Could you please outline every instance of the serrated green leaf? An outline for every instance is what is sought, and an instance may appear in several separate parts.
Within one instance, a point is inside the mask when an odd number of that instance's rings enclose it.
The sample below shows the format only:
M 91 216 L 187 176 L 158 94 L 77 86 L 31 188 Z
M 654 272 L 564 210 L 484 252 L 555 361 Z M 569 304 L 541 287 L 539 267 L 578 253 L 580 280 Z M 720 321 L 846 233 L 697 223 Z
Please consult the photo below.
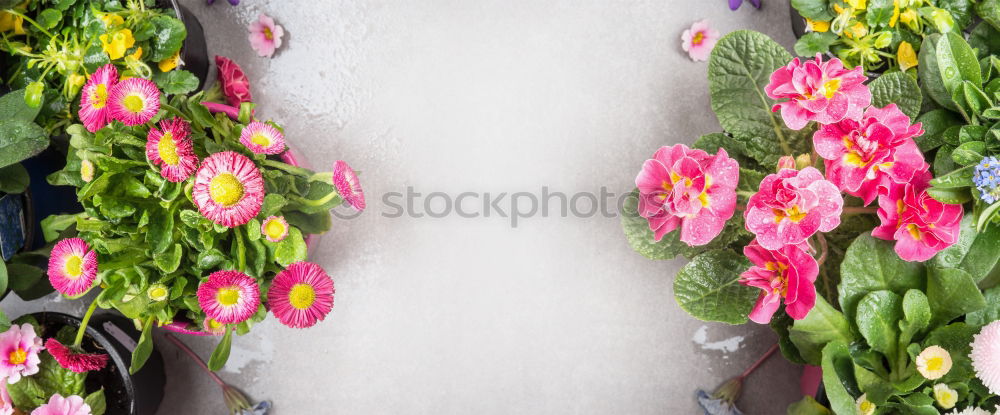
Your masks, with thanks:
M 45 130 L 33 122 L 14 118 L 16 119 L 0 119 L 0 168 L 14 164 L 36 155 L 49 146 L 49 138 Z
M 917 118 L 922 104 L 922 94 L 920 88 L 915 80 L 909 75 L 903 72 L 893 72 L 882 75 L 870 82 L 869 86 L 872 96 L 872 105 L 879 108 L 884 107 L 892 103 L 896 104 L 898 108 L 912 120 Z
M 839 38 L 834 32 L 811 32 L 804 35 L 795 43 L 794 48 L 796 55 L 806 57 L 813 57 L 817 54 L 824 54 L 829 52 L 831 47 Z
M 739 284 L 740 273 L 750 267 L 750 263 L 742 256 L 730 250 L 718 250 L 707 252 L 697 256 L 693 259 L 678 272 L 674 281 L 674 296 L 680 307 L 696 318 L 706 321 L 716 321 L 731 324 L 742 324 L 748 320 L 748 316 L 758 295 L 757 289 Z

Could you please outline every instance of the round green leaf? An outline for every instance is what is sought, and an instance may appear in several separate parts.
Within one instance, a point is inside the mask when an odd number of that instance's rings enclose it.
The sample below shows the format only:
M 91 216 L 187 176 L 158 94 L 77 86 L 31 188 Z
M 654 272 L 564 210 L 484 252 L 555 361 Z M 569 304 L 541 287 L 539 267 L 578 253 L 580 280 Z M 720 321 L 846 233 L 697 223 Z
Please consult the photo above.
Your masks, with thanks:
M 697 256 L 678 272 L 673 285 L 675 298 L 680 307 L 696 318 L 706 321 L 715 321 L 733 324 L 745 323 L 758 295 L 758 289 L 739 284 L 740 273 L 749 268 L 750 264 L 746 258 L 730 250 L 717 250 L 707 252 Z

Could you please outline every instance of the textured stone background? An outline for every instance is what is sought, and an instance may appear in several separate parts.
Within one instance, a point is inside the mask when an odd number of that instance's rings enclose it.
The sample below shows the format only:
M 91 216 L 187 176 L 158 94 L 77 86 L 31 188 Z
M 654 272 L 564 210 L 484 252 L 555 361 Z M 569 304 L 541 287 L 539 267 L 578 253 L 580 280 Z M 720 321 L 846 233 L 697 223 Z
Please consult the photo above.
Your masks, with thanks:
M 244 1 L 236 8 L 220 0 L 212 7 L 199 0 L 182 0 L 204 23 L 211 52 L 236 59 L 252 80 L 259 115 L 281 122 L 291 143 L 302 149 L 314 168 L 329 169 L 334 160 L 345 159 L 360 171 L 370 208 L 359 219 L 335 221 L 335 230 L 323 238 L 314 256 L 336 279 L 336 307 L 327 320 L 311 330 L 291 330 L 270 319 L 236 341 L 230 363 L 220 375 L 254 397 L 274 400 L 273 414 L 552 414 L 556 413 L 695 414 L 694 391 L 713 387 L 744 368 L 776 340 L 766 327 L 704 324 L 687 316 L 673 301 L 670 282 L 681 261 L 650 261 L 629 250 L 616 218 L 531 217 L 512 230 L 506 218 L 388 218 L 380 195 L 413 186 L 418 192 L 540 192 L 542 185 L 564 193 L 630 190 L 637 169 L 659 146 L 692 141 L 699 135 L 721 129 L 709 108 L 705 63 L 691 63 L 680 48 L 680 33 L 695 20 L 707 18 L 723 33 L 746 27 L 764 32 L 789 47 L 793 44 L 786 1 L 764 0 L 764 8 L 729 11 L 726 0 L 573 1 Z M 226 413 L 219 390 L 162 337 L 157 344 L 168 360 L 168 391 L 159 415 Z M 798 368 L 776 357 L 751 378 L 740 406 L 748 414 L 783 414 L 786 404 L 798 399 Z M 286 43 L 272 60 L 256 57 L 246 39 L 246 26 L 261 11 L 273 16 L 287 30 Z M 82 311 L 81 303 L 55 300 L 25 304 L 12 299 L 3 304 L 11 314 L 42 309 Z M 207 339 L 189 339 L 194 348 L 207 357 L 214 345 Z

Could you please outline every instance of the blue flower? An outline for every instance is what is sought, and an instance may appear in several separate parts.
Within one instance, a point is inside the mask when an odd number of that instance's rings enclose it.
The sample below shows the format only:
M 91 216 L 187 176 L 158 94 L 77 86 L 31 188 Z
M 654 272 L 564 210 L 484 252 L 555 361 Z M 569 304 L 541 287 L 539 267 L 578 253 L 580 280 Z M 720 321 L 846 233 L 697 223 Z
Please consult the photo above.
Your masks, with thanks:
M 233 6 L 239 5 L 240 0 L 228 0 L 229 3 Z M 216 0 L 207 0 L 207 3 L 210 5 L 214 4 L 214 1 Z
M 987 203 L 991 204 L 1000 200 L 1000 161 L 995 157 L 991 156 L 983 158 L 980 163 L 974 167 L 973 182 L 980 195 L 980 199 Z
M 755 8 L 759 9 L 761 6 L 761 0 L 729 0 L 729 7 L 734 11 L 740 8 L 744 1 L 751 3 Z

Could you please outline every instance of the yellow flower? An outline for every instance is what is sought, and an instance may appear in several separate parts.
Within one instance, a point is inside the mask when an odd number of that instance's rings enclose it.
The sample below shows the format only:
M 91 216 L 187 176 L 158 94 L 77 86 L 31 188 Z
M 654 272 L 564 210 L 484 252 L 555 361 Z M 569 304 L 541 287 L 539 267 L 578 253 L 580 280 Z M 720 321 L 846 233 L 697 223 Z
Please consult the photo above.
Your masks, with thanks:
M 849 5 L 853 8 L 857 10 L 865 10 L 867 6 L 866 4 L 866 0 L 846 0 Z
M 141 59 L 143 52 L 142 48 L 141 47 L 137 47 L 135 52 L 134 53 L 130 55 L 130 57 L 136 60 L 137 60 Z
M 876 405 L 867 399 L 867 394 L 863 394 L 856 400 L 856 406 L 860 415 L 873 415 L 876 409 Z
M 952 366 L 952 360 L 948 351 L 939 346 L 936 345 L 925 348 L 917 357 L 916 364 L 918 372 L 927 379 L 932 380 L 939 379 L 948 373 Z
M 159 69 L 163 72 L 168 72 L 176 68 L 181 60 L 179 55 L 180 51 L 179 49 L 175 54 L 170 57 L 158 62 Z
M 73 73 L 67 77 L 67 83 L 71 91 L 72 95 L 75 95 L 79 90 L 86 82 L 86 77 L 77 73 Z
M 897 55 L 897 61 L 901 70 L 905 71 L 918 65 L 918 59 L 913 47 L 910 43 L 904 41 L 899 44 Z
M 13 31 L 14 34 L 19 35 L 25 34 L 23 27 L 23 18 L 6 12 L 0 12 L 0 32 L 9 32 Z
M 849 38 L 858 39 L 862 38 L 868 33 L 868 29 L 862 22 L 856 22 L 848 28 L 845 32 Z
M 958 399 L 958 395 L 957 391 L 947 386 L 949 385 L 939 383 L 933 386 L 933 394 L 938 405 L 943 409 L 947 410 L 953 408 L 956 404 Z
M 891 27 L 895 27 L 896 24 L 899 19 L 900 15 L 900 11 L 899 0 L 894 0 L 894 3 L 893 14 L 890 20 L 889 25 Z
M 830 22 L 826 21 L 817 21 L 806 18 L 807 25 L 810 30 L 816 32 L 827 32 L 830 27 Z
M 124 21 L 122 17 L 118 15 L 109 13 L 104 15 L 100 17 L 106 27 L 111 27 L 123 25 Z
M 908 9 L 901 13 L 899 17 L 901 22 L 908 24 L 912 23 L 917 21 L 918 15 L 916 10 L 911 8 L 912 9 Z
M 99 38 L 102 44 L 104 50 L 109 56 L 111 60 L 116 60 L 122 58 L 127 50 L 133 46 L 135 42 L 132 33 L 129 29 L 121 29 L 110 35 L 106 34 L 102 34 Z

